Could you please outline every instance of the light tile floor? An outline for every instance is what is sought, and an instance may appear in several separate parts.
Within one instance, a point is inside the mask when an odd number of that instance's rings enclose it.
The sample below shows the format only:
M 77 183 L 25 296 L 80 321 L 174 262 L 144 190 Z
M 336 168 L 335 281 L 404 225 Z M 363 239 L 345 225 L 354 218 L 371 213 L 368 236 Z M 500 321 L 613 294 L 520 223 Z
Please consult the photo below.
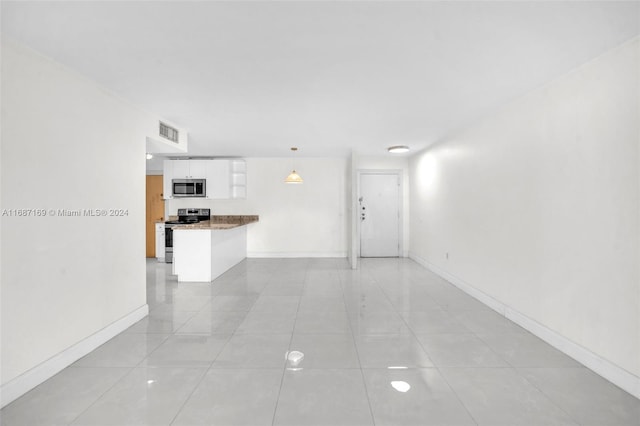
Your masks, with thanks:
M 211 284 L 177 282 L 168 265 L 147 261 L 149 316 L 2 410 L 1 421 L 6 426 L 63 425 L 320 425 L 514 425 L 542 426 L 547 425 L 640 426 L 640 402 L 415 263 L 406 259 L 364 259 L 356 272 L 349 269 L 345 259 L 249 259 L 234 268 Z M 305 357 L 298 363 L 285 359 L 290 351 L 301 351 Z

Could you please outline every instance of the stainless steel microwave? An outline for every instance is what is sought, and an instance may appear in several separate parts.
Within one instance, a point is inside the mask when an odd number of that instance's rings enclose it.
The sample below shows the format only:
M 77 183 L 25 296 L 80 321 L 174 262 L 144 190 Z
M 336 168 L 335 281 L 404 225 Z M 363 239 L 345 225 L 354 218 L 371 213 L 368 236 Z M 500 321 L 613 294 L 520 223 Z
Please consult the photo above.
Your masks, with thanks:
M 206 179 L 172 179 L 172 194 L 174 198 L 183 197 L 206 197 Z

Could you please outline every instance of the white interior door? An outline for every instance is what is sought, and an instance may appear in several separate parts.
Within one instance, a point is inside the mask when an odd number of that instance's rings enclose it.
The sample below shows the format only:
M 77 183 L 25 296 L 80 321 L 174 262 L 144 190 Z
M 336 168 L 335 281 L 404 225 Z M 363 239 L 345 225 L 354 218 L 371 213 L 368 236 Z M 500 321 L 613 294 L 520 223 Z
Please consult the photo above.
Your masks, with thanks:
M 359 200 L 360 232 L 360 257 L 398 257 L 400 244 L 399 227 L 400 222 L 399 211 L 399 174 L 363 173 L 360 176 L 360 196 Z

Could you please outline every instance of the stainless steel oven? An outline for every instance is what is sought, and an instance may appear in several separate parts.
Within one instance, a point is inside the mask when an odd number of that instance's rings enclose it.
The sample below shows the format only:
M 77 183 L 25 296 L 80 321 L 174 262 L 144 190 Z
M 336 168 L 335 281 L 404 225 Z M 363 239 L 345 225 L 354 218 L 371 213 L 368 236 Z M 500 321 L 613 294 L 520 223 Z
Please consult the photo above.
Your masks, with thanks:
M 196 223 L 207 220 L 210 220 L 211 211 L 207 208 L 186 208 L 184 209 L 178 209 L 178 220 L 165 222 L 165 262 L 169 263 L 173 263 L 173 233 L 172 226 Z

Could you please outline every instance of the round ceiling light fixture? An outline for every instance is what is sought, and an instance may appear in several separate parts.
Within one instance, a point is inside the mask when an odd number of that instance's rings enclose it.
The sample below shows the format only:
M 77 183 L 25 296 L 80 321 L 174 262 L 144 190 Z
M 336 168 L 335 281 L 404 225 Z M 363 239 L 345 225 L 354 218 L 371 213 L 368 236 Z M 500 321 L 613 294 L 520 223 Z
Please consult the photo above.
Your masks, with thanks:
M 408 146 L 404 145 L 395 145 L 397 146 L 392 146 L 387 149 L 389 153 L 404 153 L 409 151 L 410 149 Z
M 149 160 L 153 158 L 153 154 L 149 153 L 146 153 L 146 159 Z

